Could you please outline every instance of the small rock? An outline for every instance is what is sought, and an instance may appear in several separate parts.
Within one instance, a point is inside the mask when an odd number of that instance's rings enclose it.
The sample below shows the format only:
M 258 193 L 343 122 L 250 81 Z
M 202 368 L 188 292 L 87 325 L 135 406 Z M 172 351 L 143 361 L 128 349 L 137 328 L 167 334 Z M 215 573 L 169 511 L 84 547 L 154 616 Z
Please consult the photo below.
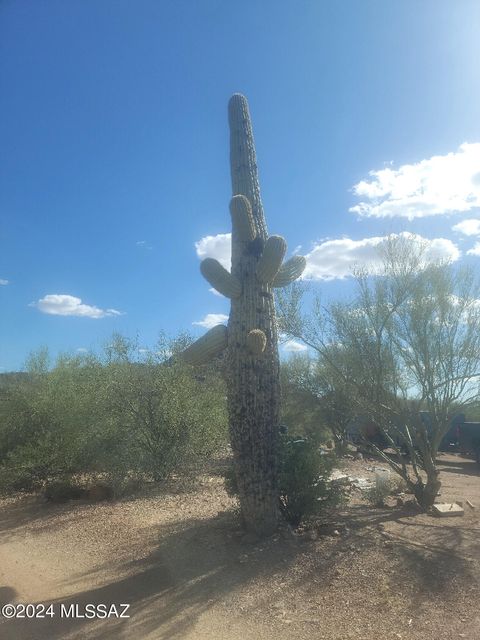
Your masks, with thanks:
M 437 503 L 433 505 L 432 510 L 434 514 L 440 517 L 462 516 L 464 515 L 464 511 L 462 507 L 455 503 Z

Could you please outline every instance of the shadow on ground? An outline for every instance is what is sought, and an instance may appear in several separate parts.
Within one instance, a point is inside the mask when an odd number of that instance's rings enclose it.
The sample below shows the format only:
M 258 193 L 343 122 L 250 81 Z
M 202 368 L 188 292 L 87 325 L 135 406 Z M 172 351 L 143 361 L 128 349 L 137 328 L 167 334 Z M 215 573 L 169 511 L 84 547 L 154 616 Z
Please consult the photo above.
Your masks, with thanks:
M 473 459 L 467 459 L 458 457 L 458 459 L 452 460 L 446 460 L 441 456 L 436 462 L 441 473 L 447 472 L 448 473 L 452 473 L 480 477 L 480 465 Z
M 251 547 L 245 547 L 235 533 L 235 520 L 232 513 L 224 513 L 210 520 L 185 520 L 180 526 L 162 527 L 158 530 L 160 542 L 155 552 L 144 560 L 133 562 L 127 567 L 128 576 L 53 602 L 56 617 L 37 620 L 4 620 L 0 622 L 0 637 L 4 640 L 53 640 L 70 637 L 87 638 L 94 640 L 113 640 L 121 637 L 141 638 L 157 630 L 157 638 L 182 639 L 204 611 L 240 586 L 244 585 L 260 574 L 266 577 L 283 566 L 285 556 L 292 562 L 295 556 L 295 543 L 280 539 L 272 540 L 265 546 L 261 562 L 249 561 L 246 554 Z M 71 604 L 77 605 L 81 613 L 89 603 L 130 604 L 130 619 L 101 621 L 82 619 L 60 618 L 61 603 L 68 609 Z M 93 583 L 101 579 L 102 566 L 90 575 Z M 5 595 L 13 593 L 12 589 L 4 587 Z
M 193 519 L 158 528 L 159 545 L 148 558 L 121 567 L 122 577 L 102 584 L 102 573 L 113 568 L 99 566 L 89 576 L 93 584 L 100 585 L 53 602 L 56 617 L 39 620 L 3 620 L 0 624 L 0 636 L 5 640 L 59 640 L 65 638 L 88 638 L 92 640 L 105 640 L 152 637 L 179 640 L 190 632 L 202 614 L 215 605 L 234 604 L 235 593 L 259 579 L 265 584 L 279 576 L 286 575 L 299 556 L 309 559 L 295 575 L 295 581 L 300 589 L 312 582 L 312 576 L 323 576 L 321 589 L 326 589 L 342 554 L 353 547 L 356 551 L 349 561 L 354 572 L 356 562 L 375 545 L 383 548 L 382 530 L 394 528 L 387 553 L 398 583 L 404 577 L 409 580 L 412 592 L 446 593 L 458 578 L 467 581 L 472 578 L 470 554 L 478 555 L 480 550 L 473 531 L 464 530 L 458 526 L 438 526 L 425 521 L 427 517 L 410 506 L 400 509 L 371 509 L 363 505 L 352 507 L 340 517 L 349 533 L 338 537 L 326 536 L 316 543 L 278 536 L 260 545 L 248 546 L 242 544 L 233 512 L 225 512 L 214 518 L 203 520 Z M 77 605 L 80 613 L 84 612 L 86 604 L 130 604 L 129 619 L 96 620 L 61 618 L 61 606 Z M 11 600 L 15 595 L 13 588 L 3 587 L 2 601 Z M 76 577 L 73 566 L 69 582 L 74 587 Z M 255 603 L 260 608 L 268 605 L 268 601 Z M 4 516 L 3 527 L 8 526 L 9 519 Z

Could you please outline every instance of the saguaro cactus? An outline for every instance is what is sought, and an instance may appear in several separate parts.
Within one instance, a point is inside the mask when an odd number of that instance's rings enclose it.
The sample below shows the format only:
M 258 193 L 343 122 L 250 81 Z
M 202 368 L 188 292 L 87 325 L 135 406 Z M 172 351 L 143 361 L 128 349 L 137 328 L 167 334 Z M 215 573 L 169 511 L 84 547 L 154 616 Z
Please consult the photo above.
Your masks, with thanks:
M 230 205 L 232 224 L 232 265 L 230 274 L 215 260 L 208 258 L 202 262 L 201 271 L 210 284 L 221 293 L 232 300 L 228 327 L 216 326 L 183 353 L 184 360 L 193 364 L 204 363 L 227 348 L 226 363 L 230 435 L 242 514 L 246 529 L 258 535 L 269 535 L 277 528 L 279 515 L 278 504 L 276 453 L 278 432 L 280 395 L 278 346 L 273 287 L 285 286 L 299 277 L 305 267 L 305 258 L 296 255 L 281 266 L 286 250 L 285 240 L 279 236 L 268 236 L 260 193 L 253 136 L 247 101 L 244 96 L 235 93 L 229 101 L 230 157 L 233 196 Z

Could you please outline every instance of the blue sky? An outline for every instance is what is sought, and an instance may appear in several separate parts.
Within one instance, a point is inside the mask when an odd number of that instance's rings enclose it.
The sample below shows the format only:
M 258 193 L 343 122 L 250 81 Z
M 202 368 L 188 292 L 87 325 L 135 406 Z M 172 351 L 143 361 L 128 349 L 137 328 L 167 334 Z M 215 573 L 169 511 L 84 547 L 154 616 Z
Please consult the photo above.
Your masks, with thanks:
M 228 233 L 230 188 L 226 107 L 230 94 L 239 91 L 248 97 L 253 120 L 263 199 L 270 232 L 285 235 L 291 249 L 307 255 L 309 276 L 326 297 L 348 293 L 350 264 L 371 260 L 383 235 L 411 231 L 431 241 L 431 253 L 478 265 L 480 258 L 480 136 L 478 76 L 480 5 L 476 0 L 325 1 L 123 0 L 3 0 L 0 11 L 0 372 L 21 368 L 29 351 L 47 344 L 52 353 L 97 348 L 115 331 L 140 338 L 141 345 L 153 345 L 160 330 L 203 332 L 211 314 L 228 314 L 228 301 L 212 294 L 199 272 L 199 252 L 228 260 Z

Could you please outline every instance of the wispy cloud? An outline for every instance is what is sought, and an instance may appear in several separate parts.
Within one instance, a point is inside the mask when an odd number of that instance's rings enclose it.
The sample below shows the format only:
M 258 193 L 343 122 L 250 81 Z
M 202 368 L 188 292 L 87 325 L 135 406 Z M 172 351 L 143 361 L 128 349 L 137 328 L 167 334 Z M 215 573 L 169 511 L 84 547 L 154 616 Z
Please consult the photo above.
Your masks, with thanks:
M 480 143 L 463 143 L 457 151 L 441 156 L 434 156 L 414 164 L 405 164 L 398 169 L 386 168 L 369 172 L 370 179 L 360 181 L 353 188 L 354 194 L 363 200 L 349 210 L 363 217 L 401 217 L 411 219 L 435 215 L 451 214 L 469 211 L 480 206 Z
M 206 236 L 200 239 L 195 245 L 197 256 L 201 259 L 209 257 L 217 259 L 226 269 L 230 270 L 231 264 L 231 233 L 225 234 L 218 234 L 214 236 Z
M 480 235 L 480 219 L 466 219 L 452 227 L 452 230 L 456 231 L 468 236 L 473 236 Z
M 295 340 L 288 340 L 283 344 L 281 345 L 281 349 L 286 352 L 298 353 L 302 352 L 307 351 L 307 347 L 303 344 Z
M 303 277 L 306 279 L 329 280 L 351 276 L 354 268 L 367 268 L 374 272 L 381 268 L 381 258 L 379 250 L 389 236 L 383 236 L 354 240 L 347 238 L 329 240 L 316 244 L 310 253 L 306 254 L 307 265 Z M 444 238 L 438 238 L 429 240 L 419 236 L 415 236 L 407 232 L 402 232 L 399 236 L 406 238 L 411 238 L 413 242 L 425 244 L 425 261 L 444 260 L 456 261 L 460 256 L 460 251 L 452 241 Z
M 212 313 L 206 315 L 201 321 L 197 321 L 192 323 L 194 325 L 203 327 L 207 329 L 210 329 L 219 324 L 225 324 L 228 319 L 228 316 L 224 314 L 218 314 Z
M 49 294 L 35 302 L 33 302 L 28 305 L 36 308 L 43 313 L 51 315 L 69 316 L 86 317 L 96 319 L 112 316 L 116 316 L 123 315 L 123 313 L 114 309 L 102 309 L 95 306 L 84 304 L 80 298 L 65 294 Z
M 143 249 L 147 250 L 151 250 L 154 248 L 145 240 L 138 240 L 140 241 L 136 241 L 136 246 Z
M 0 279 L 0 286 L 5 286 L 9 284 L 9 280 L 5 279 Z

